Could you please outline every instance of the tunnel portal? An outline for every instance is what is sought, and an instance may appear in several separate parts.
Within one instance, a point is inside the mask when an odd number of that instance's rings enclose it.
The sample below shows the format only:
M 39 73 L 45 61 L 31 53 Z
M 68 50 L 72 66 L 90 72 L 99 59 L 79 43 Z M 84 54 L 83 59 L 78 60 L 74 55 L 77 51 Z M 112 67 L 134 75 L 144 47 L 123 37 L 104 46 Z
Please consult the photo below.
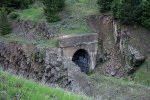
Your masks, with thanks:
M 74 55 L 73 56 L 72 60 L 75 64 L 79 66 L 82 72 L 87 73 L 88 73 L 89 69 L 89 56 L 87 51 L 85 50 L 81 49 L 77 51 L 76 51 Z

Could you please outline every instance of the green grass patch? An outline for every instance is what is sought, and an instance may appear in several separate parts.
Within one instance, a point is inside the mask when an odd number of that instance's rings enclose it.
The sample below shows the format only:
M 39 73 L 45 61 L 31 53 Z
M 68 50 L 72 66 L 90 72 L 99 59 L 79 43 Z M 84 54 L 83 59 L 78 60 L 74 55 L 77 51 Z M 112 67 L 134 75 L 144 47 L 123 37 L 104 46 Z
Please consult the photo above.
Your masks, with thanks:
M 92 32 L 92 30 L 87 24 L 85 20 L 86 17 L 90 15 L 97 14 L 98 14 L 97 3 L 96 5 L 96 0 L 66 0 L 66 9 L 67 9 L 65 13 L 68 14 L 67 18 L 61 20 L 66 22 L 64 24 L 60 26 L 60 32 L 66 34 L 71 34 L 86 33 Z
M 15 76 L 7 73 L 0 70 L 0 100 L 11 100 L 9 99 L 16 100 L 92 100 L 84 96 L 77 95 L 73 93 L 69 92 L 59 88 L 55 88 L 49 87 L 46 85 L 38 83 L 31 81 L 29 81 L 20 77 Z
M 104 94 L 111 93 L 109 94 L 114 94 L 111 98 L 111 95 L 110 97 L 108 96 L 109 99 L 105 99 L 108 100 L 110 99 L 111 100 L 114 96 L 115 95 L 116 98 L 113 100 L 122 100 L 124 98 L 130 98 L 131 95 L 134 95 L 136 97 L 140 97 L 140 95 L 143 95 L 147 100 L 149 97 L 149 92 L 150 94 L 149 88 L 150 90 L 149 86 L 142 85 L 133 81 L 126 80 L 122 78 L 123 79 L 116 79 L 115 77 L 111 77 L 110 75 L 110 77 L 97 73 L 95 74 L 94 74 L 91 76 L 89 77 L 93 78 L 97 88 L 99 89 L 99 92 L 100 94 L 106 96 L 104 97 L 108 97 Z M 123 98 L 119 98 L 122 97 L 122 94 L 125 95 Z M 118 98 L 120 99 L 115 99 Z
M 148 60 L 144 62 L 138 69 L 135 73 L 132 74 L 134 75 L 129 76 L 129 79 L 133 80 L 134 82 L 142 84 L 148 86 L 150 86 L 150 64 L 149 60 Z
M 49 40 L 45 39 L 36 40 L 30 39 L 26 39 L 22 37 L 10 34 L 9 35 L 1 36 L 0 35 L 0 40 L 7 41 L 12 42 L 10 41 L 17 42 L 20 44 L 27 44 L 36 45 L 40 45 L 42 47 L 49 47 L 47 48 L 57 47 L 58 43 L 59 42 L 55 39 L 47 39 Z
M 19 17 L 21 19 L 27 19 L 37 21 L 45 21 L 44 12 L 43 11 L 43 7 L 36 7 L 38 8 L 34 7 L 36 8 L 31 8 L 23 10 L 18 11 Z
M 135 84 L 133 81 L 124 80 L 122 77 L 121 79 L 117 79 L 117 78 L 111 76 L 109 77 L 109 76 L 107 76 L 100 73 L 96 73 L 90 76 L 90 77 L 96 77 L 101 80 L 100 81 L 104 82 L 100 84 L 105 84 L 105 85 L 107 84 L 108 85 L 108 84 L 112 84 L 113 85 L 113 84 L 119 85 L 120 84 L 121 85 Z M 105 84 L 105 83 L 107 83 Z
M 66 5 L 64 11 L 63 11 L 60 13 L 61 21 L 56 22 L 54 23 L 50 23 L 50 24 L 55 26 L 60 32 L 61 33 L 66 34 L 70 34 L 87 33 L 92 32 L 92 30 L 87 24 L 85 20 L 86 16 L 97 14 L 99 13 L 98 8 L 98 6 L 96 2 L 98 0 L 66 0 Z M 27 19 L 35 21 L 46 21 L 46 18 L 44 14 L 43 5 L 42 3 L 37 4 L 35 3 L 28 9 L 14 11 L 19 14 L 20 17 L 18 18 L 23 19 Z

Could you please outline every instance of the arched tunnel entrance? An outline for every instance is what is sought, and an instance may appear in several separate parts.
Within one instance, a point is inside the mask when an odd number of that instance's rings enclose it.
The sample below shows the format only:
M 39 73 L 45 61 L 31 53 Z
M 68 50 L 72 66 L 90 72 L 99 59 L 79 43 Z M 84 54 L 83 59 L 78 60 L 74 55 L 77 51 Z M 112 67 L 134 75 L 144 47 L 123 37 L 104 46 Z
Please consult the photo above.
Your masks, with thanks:
M 72 60 L 74 63 L 80 67 L 81 71 L 87 73 L 89 70 L 89 56 L 87 51 L 83 49 L 79 49 L 81 50 L 76 51 L 74 55 L 73 56 Z

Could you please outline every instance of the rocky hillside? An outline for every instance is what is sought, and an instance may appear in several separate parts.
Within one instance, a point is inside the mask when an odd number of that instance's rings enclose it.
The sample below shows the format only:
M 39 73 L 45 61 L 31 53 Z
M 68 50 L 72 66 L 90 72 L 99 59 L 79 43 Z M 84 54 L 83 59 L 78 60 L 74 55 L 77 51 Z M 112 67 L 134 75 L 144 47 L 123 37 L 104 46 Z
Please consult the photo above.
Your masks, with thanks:
M 69 89 L 78 93 L 85 94 L 92 97 L 95 100 L 120 100 L 124 99 L 131 100 L 135 99 L 138 100 L 150 100 L 150 35 L 150 31 L 140 26 L 133 26 L 121 24 L 112 18 L 111 13 L 107 14 L 100 14 L 98 9 L 97 0 L 66 0 L 65 9 L 58 14 L 61 20 L 57 22 L 51 23 L 46 22 L 46 17 L 43 9 L 44 5 L 38 0 L 28 8 L 15 10 L 11 13 L 15 13 L 19 16 L 14 20 L 10 20 L 12 28 L 12 32 L 10 34 L 3 36 L 0 35 L 0 67 L 4 70 L 17 75 L 40 82 L 51 85 L 58 86 Z M 97 59 L 97 64 L 95 69 L 90 71 L 86 74 L 81 72 L 81 69 L 75 64 L 71 61 L 66 61 L 63 50 L 66 50 L 66 54 L 70 54 L 68 53 L 66 48 L 70 47 L 72 52 L 73 51 L 70 45 L 65 47 L 59 46 L 59 42 L 61 37 L 70 35 L 83 34 L 90 34 L 94 32 L 97 33 L 98 42 L 96 42 L 96 51 L 97 56 L 96 57 L 92 55 L 93 59 Z M 16 92 L 17 90 L 22 91 L 21 98 L 23 94 L 27 92 L 20 86 L 14 89 L 14 84 L 19 86 L 13 80 L 19 81 L 13 78 L 5 76 L 4 71 L 0 71 L 0 92 L 0 98 L 2 94 L 11 96 L 16 97 L 21 94 Z M 73 43 L 76 39 L 77 43 L 78 41 L 75 36 L 75 39 L 68 39 L 69 41 L 63 43 L 67 44 L 72 43 L 73 47 L 78 47 L 75 49 L 84 49 L 81 44 L 77 45 Z M 61 99 L 56 93 L 52 93 L 52 98 L 57 96 L 61 100 Z M 5 87 L 5 82 L 9 84 Z M 38 87 L 43 91 L 40 87 L 35 84 L 34 85 Z M 9 86 L 13 88 L 12 90 L 8 88 Z M 13 84 L 10 83 L 12 78 Z M 47 93 L 44 92 L 47 98 Z M 87 45 L 85 42 L 82 44 Z M 72 56 L 69 58 L 72 59 Z M 87 40 L 91 38 L 89 37 Z

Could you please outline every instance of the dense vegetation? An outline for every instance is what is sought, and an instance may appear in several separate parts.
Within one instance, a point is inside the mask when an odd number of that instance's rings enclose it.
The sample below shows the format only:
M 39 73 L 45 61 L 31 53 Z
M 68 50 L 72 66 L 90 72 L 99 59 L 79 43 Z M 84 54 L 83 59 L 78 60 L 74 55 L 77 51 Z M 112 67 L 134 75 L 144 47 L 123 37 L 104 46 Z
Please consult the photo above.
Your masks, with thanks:
M 150 0 L 98 0 L 98 4 L 101 12 L 106 12 L 111 10 L 112 12 L 113 17 L 121 22 L 121 23 L 126 24 L 138 24 L 142 25 L 147 28 L 149 28 L 150 26 Z
M 10 9 L 8 10 L 12 9 L 10 10 L 15 9 L 26 8 L 35 1 L 33 0 L 0 0 L 1 4 L 0 2 L 0 7 L 4 7 Z
M 55 22 L 60 20 L 59 16 L 58 15 L 59 12 L 63 10 L 65 4 L 65 0 L 43 0 L 43 3 L 45 7 L 44 6 L 44 10 L 46 17 L 47 21 L 50 22 Z
M 121 23 L 132 24 L 136 23 L 140 23 L 140 16 L 142 13 L 141 4 L 141 0 L 114 0 L 113 3 L 112 10 L 114 18 L 119 20 Z
M 143 0 L 142 5 L 142 9 L 143 13 L 141 17 L 141 24 L 147 28 L 150 29 L 150 0 Z
M 100 12 L 106 12 L 111 10 L 111 4 L 113 0 L 97 0 L 97 4 L 99 5 Z
M 127 24 L 138 24 L 142 25 L 147 28 L 149 28 L 150 26 L 150 0 L 97 0 L 97 4 L 99 5 L 99 9 L 101 13 L 105 12 L 112 11 L 112 14 L 114 18 L 118 20 L 122 23 Z M 60 20 L 59 13 L 59 12 L 63 10 L 65 6 L 65 0 L 40 0 L 43 2 L 44 6 L 44 10 L 46 18 L 48 22 L 55 22 Z M 14 9 L 21 9 L 28 8 L 31 4 L 35 2 L 35 0 L 0 0 L 0 9 L 3 8 L 5 8 L 8 12 L 8 13 L 12 11 Z M 17 16 L 16 14 L 12 14 L 13 18 L 16 18 Z
M 5 35 L 10 33 L 12 29 L 11 30 L 11 26 L 8 20 L 7 15 L 7 11 L 4 9 L 3 8 L 0 12 L 0 35 Z

